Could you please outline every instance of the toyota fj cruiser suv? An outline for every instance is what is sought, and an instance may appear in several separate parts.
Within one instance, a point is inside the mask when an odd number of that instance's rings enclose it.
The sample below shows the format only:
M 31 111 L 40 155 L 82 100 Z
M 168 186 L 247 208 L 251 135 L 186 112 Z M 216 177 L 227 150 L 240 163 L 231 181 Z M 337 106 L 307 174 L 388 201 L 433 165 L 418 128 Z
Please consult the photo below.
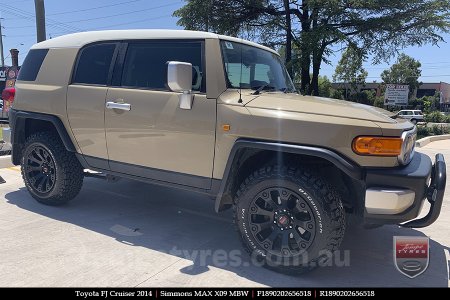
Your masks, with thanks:
M 108 176 L 128 178 L 206 193 L 214 198 L 217 213 L 233 207 L 235 224 L 245 247 L 259 262 L 279 271 L 304 271 L 324 263 L 340 245 L 344 235 L 347 216 L 353 215 L 363 223 L 371 225 L 398 224 L 407 227 L 421 227 L 429 225 L 437 219 L 442 205 L 446 178 L 445 163 L 442 155 L 438 154 L 434 165 L 428 156 L 414 151 L 416 127 L 406 120 L 389 118 L 386 111 L 354 103 L 298 94 L 277 52 L 263 46 L 239 39 L 203 32 L 161 30 L 133 30 L 76 33 L 42 42 L 33 46 L 25 60 L 16 84 L 16 94 L 10 116 L 12 160 L 15 165 L 20 164 L 25 185 L 35 200 L 48 205 L 62 205 L 78 194 L 88 170 L 100 172 Z M 416 219 L 426 198 L 432 205 L 425 218 Z

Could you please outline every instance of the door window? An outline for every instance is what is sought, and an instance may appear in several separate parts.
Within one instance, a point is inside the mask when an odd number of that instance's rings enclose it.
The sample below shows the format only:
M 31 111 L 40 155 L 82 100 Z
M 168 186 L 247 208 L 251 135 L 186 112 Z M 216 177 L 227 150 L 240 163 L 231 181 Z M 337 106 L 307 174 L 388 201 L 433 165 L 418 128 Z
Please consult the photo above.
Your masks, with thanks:
M 167 86 L 167 62 L 172 61 L 188 62 L 192 64 L 193 68 L 193 74 L 192 91 L 204 91 L 202 48 L 202 42 L 195 41 L 189 42 L 153 41 L 155 42 L 135 43 L 130 43 L 128 47 L 123 68 L 121 86 L 159 90 L 169 90 Z
M 82 49 L 79 57 L 72 83 L 83 84 L 102 85 L 106 85 L 107 83 L 112 60 L 116 46 L 116 44 L 97 44 L 86 47 Z

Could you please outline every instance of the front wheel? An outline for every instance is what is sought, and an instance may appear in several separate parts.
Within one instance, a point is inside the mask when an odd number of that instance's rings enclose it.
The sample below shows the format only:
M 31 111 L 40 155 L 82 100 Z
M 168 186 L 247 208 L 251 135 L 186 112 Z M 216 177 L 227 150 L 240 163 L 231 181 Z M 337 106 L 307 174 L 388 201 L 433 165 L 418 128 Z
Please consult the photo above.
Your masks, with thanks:
M 26 186 L 32 197 L 42 204 L 55 206 L 64 204 L 75 197 L 80 191 L 83 181 L 83 169 L 79 162 L 73 153 L 67 151 L 57 135 L 47 132 L 39 132 L 30 136 L 27 140 L 24 149 L 21 164 L 21 172 Z
M 282 273 L 301 273 L 327 263 L 334 251 L 338 249 L 343 238 L 345 230 L 345 222 L 344 211 L 341 200 L 337 192 L 320 178 L 304 169 L 273 166 L 268 166 L 255 172 L 247 178 L 241 186 L 235 199 L 235 222 L 245 248 L 251 255 L 253 262 Z

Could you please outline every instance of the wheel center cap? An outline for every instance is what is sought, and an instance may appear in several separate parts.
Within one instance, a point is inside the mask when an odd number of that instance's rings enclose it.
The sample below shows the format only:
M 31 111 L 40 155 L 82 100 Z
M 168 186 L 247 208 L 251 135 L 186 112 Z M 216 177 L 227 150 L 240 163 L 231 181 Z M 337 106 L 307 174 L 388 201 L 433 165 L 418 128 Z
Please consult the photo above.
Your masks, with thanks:
M 289 210 L 285 209 L 280 210 L 274 212 L 274 223 L 282 230 L 292 229 L 293 225 L 292 221 L 290 220 L 293 219 L 293 218 Z
M 49 167 L 45 165 L 43 166 L 42 167 L 42 171 L 44 174 L 48 174 L 49 172 Z
M 286 226 L 289 222 L 289 218 L 285 215 L 281 215 L 278 219 L 278 221 L 279 225 Z

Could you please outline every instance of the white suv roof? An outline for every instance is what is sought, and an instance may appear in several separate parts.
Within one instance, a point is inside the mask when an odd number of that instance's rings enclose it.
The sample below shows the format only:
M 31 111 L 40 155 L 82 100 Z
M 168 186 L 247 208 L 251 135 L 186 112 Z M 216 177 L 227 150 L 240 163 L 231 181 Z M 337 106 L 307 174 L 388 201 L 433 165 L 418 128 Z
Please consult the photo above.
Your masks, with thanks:
M 278 53 L 272 49 L 249 41 L 232 37 L 220 35 L 214 33 L 197 31 L 181 30 L 149 29 L 138 29 L 136 30 L 116 30 L 96 31 L 82 32 L 65 35 L 44 41 L 40 43 L 33 45 L 31 49 L 67 48 L 80 48 L 86 45 L 94 42 L 114 40 L 127 40 L 150 39 L 219 39 L 242 43 L 269 51 L 278 55 Z

